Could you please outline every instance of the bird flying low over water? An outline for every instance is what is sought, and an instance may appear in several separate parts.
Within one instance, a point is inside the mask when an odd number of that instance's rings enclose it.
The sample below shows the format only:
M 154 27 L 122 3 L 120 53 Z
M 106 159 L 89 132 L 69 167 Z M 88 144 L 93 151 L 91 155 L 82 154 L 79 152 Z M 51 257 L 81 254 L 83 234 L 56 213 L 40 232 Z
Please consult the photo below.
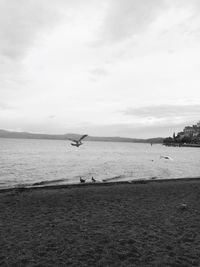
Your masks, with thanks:
M 72 146 L 74 146 L 78 147 L 84 143 L 80 142 L 86 137 L 89 135 L 86 134 L 82 136 L 81 136 L 79 140 L 72 139 L 68 138 L 68 140 L 70 140 L 74 142 L 75 143 L 71 143 Z
M 160 156 L 160 159 L 165 159 L 172 160 L 172 158 L 168 156 Z

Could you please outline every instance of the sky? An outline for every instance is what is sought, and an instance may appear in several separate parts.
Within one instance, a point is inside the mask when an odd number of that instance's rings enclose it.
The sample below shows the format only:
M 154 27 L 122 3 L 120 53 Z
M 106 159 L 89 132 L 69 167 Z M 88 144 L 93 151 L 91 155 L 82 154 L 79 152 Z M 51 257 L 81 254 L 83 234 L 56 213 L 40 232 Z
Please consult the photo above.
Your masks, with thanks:
M 83 0 L 0 0 L 0 129 L 38 133 L 60 134 L 69 133 L 89 134 L 95 136 L 115 136 L 139 138 L 172 136 L 173 132 L 181 131 L 186 125 L 196 124 L 200 119 L 200 77 L 199 73 L 200 65 L 200 0 L 192 0 Z

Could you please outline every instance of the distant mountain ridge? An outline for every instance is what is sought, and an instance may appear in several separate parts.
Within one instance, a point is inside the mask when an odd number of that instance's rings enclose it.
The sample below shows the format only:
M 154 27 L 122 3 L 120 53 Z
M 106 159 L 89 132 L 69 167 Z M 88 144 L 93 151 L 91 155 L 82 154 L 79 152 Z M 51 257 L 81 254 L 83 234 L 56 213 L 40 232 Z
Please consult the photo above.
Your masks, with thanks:
M 61 135 L 47 134 L 32 133 L 24 132 L 16 132 L 4 130 L 0 130 L 0 138 L 15 138 L 34 139 L 41 139 L 62 140 L 73 139 L 77 139 L 83 135 L 71 133 Z M 140 139 L 136 138 L 114 137 L 104 137 L 89 136 L 83 140 L 90 141 L 95 141 L 114 142 L 123 142 L 142 143 L 163 143 L 164 138 L 160 137 L 156 138 Z

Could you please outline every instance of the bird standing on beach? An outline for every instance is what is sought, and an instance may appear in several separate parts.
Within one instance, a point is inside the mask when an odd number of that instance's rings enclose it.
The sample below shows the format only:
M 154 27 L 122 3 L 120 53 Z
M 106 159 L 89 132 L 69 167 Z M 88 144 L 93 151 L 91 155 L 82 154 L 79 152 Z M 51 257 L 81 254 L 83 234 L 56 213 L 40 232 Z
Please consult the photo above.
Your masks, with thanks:
M 96 182 L 96 179 L 93 177 L 91 178 L 92 182 Z
M 82 137 L 78 140 L 68 138 L 68 140 L 70 140 L 74 142 L 75 143 L 71 143 L 72 146 L 74 146 L 78 147 L 84 143 L 80 142 L 86 137 L 89 135 L 86 134 L 82 136 L 80 136 Z
M 86 180 L 81 177 L 80 178 L 80 183 L 85 183 Z

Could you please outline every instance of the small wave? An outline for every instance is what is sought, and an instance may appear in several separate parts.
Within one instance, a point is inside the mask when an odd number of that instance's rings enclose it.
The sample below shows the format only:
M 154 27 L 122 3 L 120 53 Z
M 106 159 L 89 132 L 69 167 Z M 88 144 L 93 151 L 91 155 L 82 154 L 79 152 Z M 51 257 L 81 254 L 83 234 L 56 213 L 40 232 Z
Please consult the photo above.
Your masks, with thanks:
M 106 178 L 101 181 L 105 182 L 115 180 L 117 180 L 122 179 L 127 177 L 124 175 L 117 175 L 119 176 L 115 176 L 110 178 Z
M 7 185 L 7 182 L 1 181 L 0 180 L 0 185 Z
M 38 186 L 42 185 L 55 184 L 66 181 L 68 181 L 68 179 L 63 179 L 65 178 L 61 179 L 53 180 L 48 180 L 37 182 L 32 184 L 32 186 Z

